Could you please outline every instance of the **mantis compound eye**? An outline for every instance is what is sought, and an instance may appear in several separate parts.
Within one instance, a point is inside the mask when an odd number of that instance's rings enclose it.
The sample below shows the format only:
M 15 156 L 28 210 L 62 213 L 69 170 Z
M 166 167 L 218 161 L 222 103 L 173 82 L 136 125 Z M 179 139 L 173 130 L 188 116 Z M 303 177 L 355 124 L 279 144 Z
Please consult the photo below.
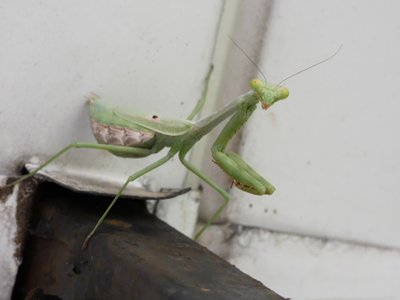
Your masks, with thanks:
M 287 98 L 289 95 L 289 90 L 287 88 L 283 87 L 278 87 L 276 93 L 276 97 L 275 95 L 276 100 L 281 100 Z
M 250 84 L 251 89 L 256 92 L 258 92 L 260 88 L 264 85 L 266 84 L 261 81 L 262 80 L 256 79 L 252 79 L 249 84 Z

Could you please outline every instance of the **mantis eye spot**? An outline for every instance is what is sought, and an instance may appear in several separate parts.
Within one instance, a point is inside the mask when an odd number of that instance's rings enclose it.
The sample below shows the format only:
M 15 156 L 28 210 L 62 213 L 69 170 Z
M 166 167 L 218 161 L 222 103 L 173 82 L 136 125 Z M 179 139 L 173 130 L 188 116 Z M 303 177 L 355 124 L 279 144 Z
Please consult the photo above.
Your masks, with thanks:
M 156 115 L 153 115 L 152 118 L 153 119 L 157 119 L 160 118 Z

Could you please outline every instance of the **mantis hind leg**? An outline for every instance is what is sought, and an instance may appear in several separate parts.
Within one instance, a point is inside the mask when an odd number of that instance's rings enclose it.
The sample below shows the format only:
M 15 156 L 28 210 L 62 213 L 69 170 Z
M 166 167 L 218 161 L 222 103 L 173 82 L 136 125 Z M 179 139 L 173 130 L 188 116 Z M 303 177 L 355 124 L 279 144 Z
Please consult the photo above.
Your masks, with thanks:
M 197 240 L 201 235 L 218 217 L 224 209 L 225 208 L 229 201 L 229 194 L 223 189 L 213 182 L 213 181 L 200 171 L 188 161 L 184 158 L 187 151 L 183 151 L 179 153 L 179 158 L 182 163 L 188 170 L 192 172 L 205 182 L 211 187 L 218 193 L 222 196 L 224 200 L 223 204 L 219 206 L 219 207 L 213 214 L 207 222 L 195 235 L 194 239 Z
M 82 248 L 85 249 L 90 239 L 94 234 L 98 228 L 102 223 L 111 209 L 119 198 L 129 183 L 162 165 L 172 158 L 176 153 L 177 151 L 171 149 L 167 155 L 146 167 L 128 177 L 124 184 L 121 187 L 103 214 L 99 219 L 94 227 L 85 239 L 84 244 L 83 242 Z
M 111 145 L 92 143 L 78 142 L 74 142 L 67 146 L 62 149 L 50 158 L 44 163 L 36 168 L 28 174 L 24 175 L 15 181 L 2 187 L 6 187 L 11 186 L 20 182 L 34 175 L 42 169 L 54 161 L 62 155 L 72 149 L 77 148 L 95 149 L 121 153 L 121 154 L 134 155 L 141 156 L 139 157 L 148 156 L 154 152 L 150 149 L 146 149 L 130 147 L 122 146 Z

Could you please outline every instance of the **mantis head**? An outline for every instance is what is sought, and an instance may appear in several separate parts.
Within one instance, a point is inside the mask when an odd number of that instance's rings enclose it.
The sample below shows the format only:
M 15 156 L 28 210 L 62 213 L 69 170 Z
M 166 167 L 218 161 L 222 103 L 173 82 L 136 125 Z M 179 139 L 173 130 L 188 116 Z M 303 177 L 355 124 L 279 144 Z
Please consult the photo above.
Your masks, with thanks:
M 280 100 L 287 98 L 289 94 L 289 92 L 287 88 L 276 85 L 266 83 L 261 80 L 257 79 L 250 80 L 250 86 L 257 96 L 258 97 L 263 109 L 268 109 L 271 105 Z

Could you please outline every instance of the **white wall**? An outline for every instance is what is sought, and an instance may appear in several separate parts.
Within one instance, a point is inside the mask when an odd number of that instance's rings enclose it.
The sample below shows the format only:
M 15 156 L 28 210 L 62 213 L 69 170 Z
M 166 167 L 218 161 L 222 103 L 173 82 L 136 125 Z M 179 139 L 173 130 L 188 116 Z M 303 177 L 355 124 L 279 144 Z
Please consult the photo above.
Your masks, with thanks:
M 400 259 L 398 229 L 400 161 L 398 131 L 400 120 L 397 116 L 400 105 L 396 98 L 399 64 L 399 4 L 395 1 L 287 1 L 226 1 L 221 24 L 222 1 L 44 1 L 38 2 L 2 1 L 0 24 L 0 87 L 1 91 L 0 132 L 3 147 L 0 153 L 0 174 L 16 173 L 19 166 L 33 155 L 47 157 L 73 140 L 92 140 L 83 96 L 94 91 L 112 103 L 146 112 L 181 118 L 188 114 L 200 94 L 202 81 L 213 55 L 215 67 L 209 100 L 203 114 L 214 110 L 248 89 L 247 81 L 255 75 L 254 68 L 228 40 L 229 34 L 258 62 L 270 81 L 275 82 L 330 55 L 343 43 L 342 51 L 332 60 L 285 82 L 292 94 L 267 112 L 258 111 L 245 127 L 239 146 L 241 155 L 276 186 L 277 190 L 273 196 L 257 197 L 232 188 L 232 201 L 224 217 L 235 226 L 215 226 L 204 235 L 202 241 L 245 271 L 283 295 L 300 299 L 391 297 L 400 295 L 397 280 L 400 274 Z M 82 150 L 67 155 L 58 164 L 70 171 L 82 171 L 89 176 L 100 173 L 120 180 L 156 159 L 122 160 L 107 153 Z M 179 187 L 195 181 L 176 160 L 147 176 L 140 183 L 156 190 L 161 187 Z M 164 217 L 188 233 L 195 220 L 196 206 L 192 195 L 174 202 L 175 212 L 164 212 Z M 209 161 L 209 140 L 205 139 L 193 154 L 192 160 L 220 183 L 229 185 L 222 172 Z M 206 219 L 219 203 L 220 197 L 207 189 L 200 209 Z M 217 51 L 212 55 L 218 30 Z
M 3 16 L 0 20 L 2 43 L 0 55 L 1 61 L 1 114 L 0 125 L 3 144 L 8 145 L 1 150 L 0 173 L 7 174 L 16 172 L 22 161 L 34 155 L 47 157 L 74 140 L 94 141 L 88 123 L 85 96 L 93 91 L 116 106 L 124 106 L 143 113 L 154 114 L 158 113 L 177 118 L 183 118 L 190 112 L 201 92 L 202 81 L 209 67 L 220 14 L 221 1 L 175 1 L 167 5 L 162 1 L 117 1 L 45 1 L 37 2 L 2 1 Z M 81 168 L 86 171 L 102 172 L 124 178 L 156 158 L 125 161 L 101 151 L 77 151 L 61 161 L 69 166 Z M 184 170 L 175 162 L 171 168 L 176 168 L 177 176 L 171 177 L 165 172 L 155 172 L 153 178 L 157 178 L 156 187 L 173 187 L 182 185 Z
M 400 141 L 398 137 L 400 102 L 397 95 L 400 67 L 399 59 L 400 47 L 399 38 L 400 34 L 399 3 L 395 1 L 273 1 L 268 20 L 260 65 L 270 81 L 277 82 L 301 69 L 329 56 L 343 43 L 343 48 L 334 59 L 285 82 L 291 93 L 288 99 L 279 103 L 267 112 L 257 111 L 243 131 L 240 154 L 275 185 L 278 190 L 270 197 L 257 197 L 232 188 L 232 202 L 228 209 L 227 220 L 246 227 L 222 245 L 214 239 L 222 235 L 218 228 L 203 239 L 204 243 L 213 247 L 231 261 L 285 296 L 306 299 L 340 299 L 399 296 L 400 256 L 399 214 Z M 251 6 L 251 1 L 246 1 L 247 6 Z
M 73 141 L 93 141 L 84 97 L 93 91 L 112 104 L 145 113 L 182 118 L 190 113 L 201 93 L 203 80 L 209 68 L 221 13 L 222 1 L 127 1 L 123 0 L 105 1 L 25 1 L 3 0 L 0 9 L 0 134 L 2 145 L 0 153 L 0 174 L 10 175 L 19 172 L 23 164 L 33 156 L 38 156 L 43 160 Z M 82 174 L 88 177 L 100 176 L 120 186 L 127 177 L 155 160 L 165 153 L 148 158 L 135 160 L 117 158 L 106 152 L 90 150 L 75 150 L 63 157 L 52 167 L 70 174 Z M 10 198 L 7 203 L 0 203 L 0 245 L 8 245 L 0 248 L 0 299 L 6 299 L 12 285 L 16 262 L 10 245 L 14 246 L 15 222 L 15 199 Z M 163 187 L 178 188 L 184 186 L 186 171 L 176 159 L 140 180 L 137 184 L 156 191 Z M 196 219 L 196 205 L 194 199 L 179 199 L 175 216 L 185 233 L 191 233 Z
M 233 218 L 239 222 L 250 211 L 252 215 L 249 225 L 262 223 L 269 228 L 320 236 L 325 236 L 387 246 L 400 247 L 400 236 L 392 229 L 399 225 L 398 214 L 400 192 L 397 187 L 400 176 L 400 141 L 397 137 L 400 124 L 398 114 L 400 103 L 396 98 L 397 83 L 400 70 L 398 55 L 400 47 L 396 37 L 400 34 L 400 22 L 394 12 L 399 6 L 393 2 L 380 3 L 376 2 L 343 1 L 341 6 L 329 1 L 305 1 L 301 3 L 284 2 L 277 1 L 274 5 L 267 34 L 262 67 L 267 70 L 271 81 L 276 82 L 296 71 L 330 55 L 343 43 L 343 49 L 334 59 L 285 82 L 291 92 L 289 100 L 276 104 L 267 114 L 260 112 L 249 122 L 244 135 L 246 139 L 243 154 L 253 165 L 257 165 L 277 186 L 277 194 L 269 201 L 258 201 L 252 196 L 235 193 L 237 209 L 241 213 Z M 269 217 L 263 213 L 264 208 L 278 211 L 278 216 Z M 249 200 L 255 203 L 251 210 L 248 205 Z M 302 11 L 307 12 L 307 16 L 298 13 Z M 384 207 L 384 218 L 380 213 Z

